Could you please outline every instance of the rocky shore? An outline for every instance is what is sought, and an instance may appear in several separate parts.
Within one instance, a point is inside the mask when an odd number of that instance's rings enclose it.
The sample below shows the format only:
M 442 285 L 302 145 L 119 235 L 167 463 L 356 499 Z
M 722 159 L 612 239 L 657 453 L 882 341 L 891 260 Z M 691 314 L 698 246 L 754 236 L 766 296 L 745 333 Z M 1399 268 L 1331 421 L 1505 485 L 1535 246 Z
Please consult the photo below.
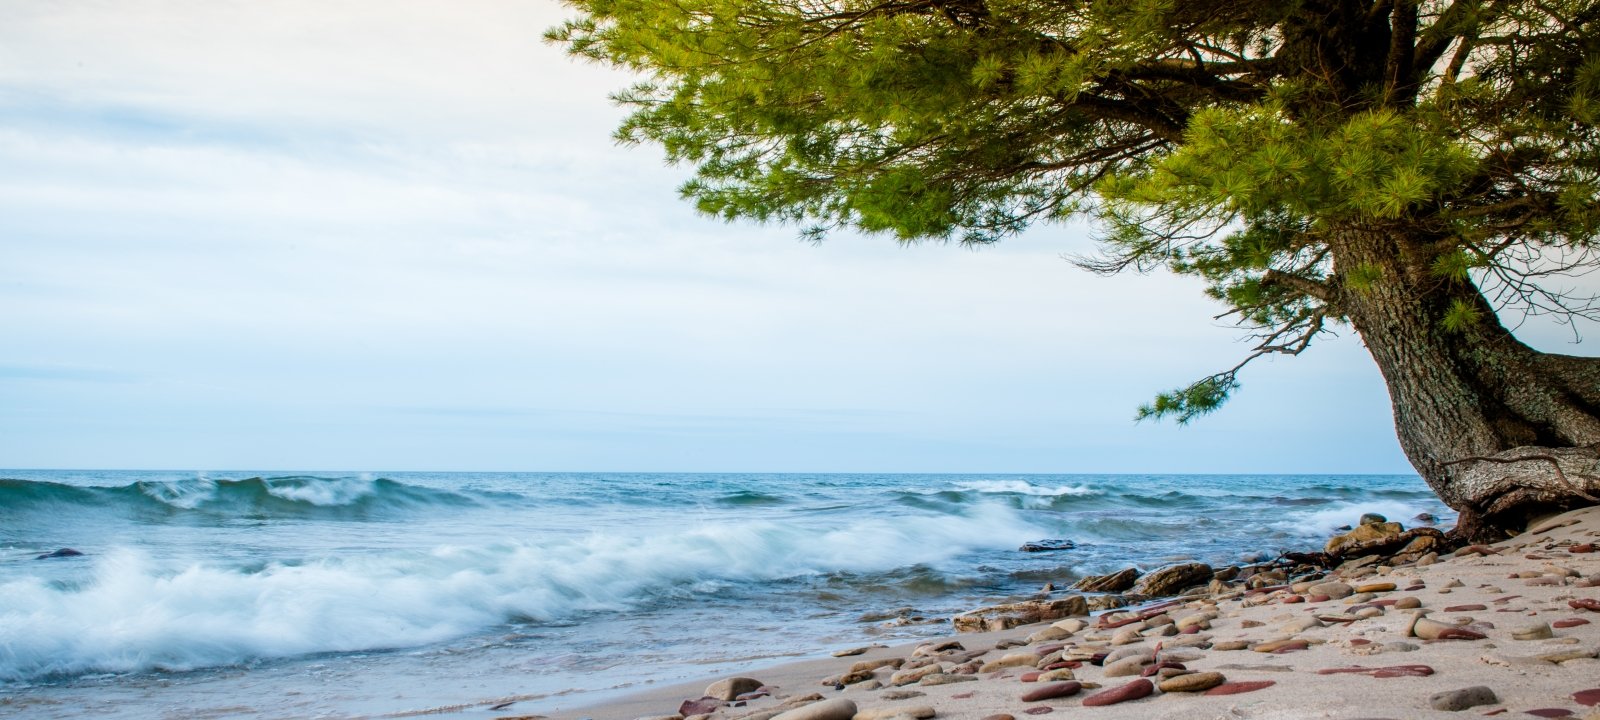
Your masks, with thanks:
M 1110 718 L 1458 718 L 1466 715 L 1600 718 L 1600 526 L 1600 508 L 1587 508 L 1544 519 L 1509 541 L 1443 553 L 1442 535 L 1431 527 L 1409 530 L 1375 517 L 1331 541 L 1322 553 L 1289 554 L 1275 561 L 1218 570 L 1196 563 L 1086 578 L 1072 590 L 956 616 L 951 638 L 913 645 L 842 648 L 833 658 L 765 668 L 711 683 L 662 688 L 594 707 L 568 709 L 504 704 L 494 718 L 705 720 L 1006 720 L 1056 713 Z

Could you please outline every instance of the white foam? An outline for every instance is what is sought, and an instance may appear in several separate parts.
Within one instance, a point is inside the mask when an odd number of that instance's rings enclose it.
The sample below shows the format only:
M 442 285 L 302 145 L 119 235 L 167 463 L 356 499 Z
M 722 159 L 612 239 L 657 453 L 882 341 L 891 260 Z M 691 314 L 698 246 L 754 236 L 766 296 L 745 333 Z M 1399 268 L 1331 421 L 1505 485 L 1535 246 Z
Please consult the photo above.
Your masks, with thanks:
M 1100 491 L 1087 485 L 1063 485 L 1052 487 L 1035 485 L 1023 480 L 980 480 L 954 483 L 958 489 L 986 493 L 1000 494 L 1000 493 L 1036 496 L 1050 496 L 1087 495 L 1098 494 Z
M 294 566 L 274 565 L 252 572 L 202 562 L 165 564 L 129 548 L 94 557 L 93 577 L 79 589 L 63 589 L 43 578 L 29 577 L 0 584 L 0 679 L 19 680 L 60 673 L 186 669 L 321 652 L 417 646 L 474 633 L 515 618 L 558 619 L 589 611 L 624 610 L 659 594 L 702 592 L 732 582 L 760 581 L 831 572 L 880 572 L 917 564 L 938 565 L 970 550 L 1007 548 L 1042 534 L 1007 507 L 979 505 L 963 516 L 864 519 L 830 526 L 802 525 L 767 520 L 702 524 L 656 533 L 614 531 L 540 544 L 510 542 L 493 546 L 445 546 L 426 552 L 338 556 Z
M 376 482 L 370 477 L 347 477 L 345 478 L 318 478 L 311 481 L 298 481 L 266 480 L 263 484 L 270 495 L 294 501 L 298 501 L 320 506 L 339 506 L 350 505 L 366 496 L 372 495 L 376 489 Z
M 1383 515 L 1390 520 L 1400 522 L 1408 527 L 1413 526 L 1412 518 L 1423 512 L 1439 513 L 1438 502 L 1387 500 L 1372 499 L 1353 502 L 1341 501 L 1313 510 L 1298 512 L 1290 511 L 1284 520 L 1273 525 L 1278 528 L 1296 535 L 1325 538 L 1342 526 L 1355 526 L 1363 513 L 1374 512 Z
M 191 510 L 216 497 L 217 483 L 202 475 L 191 481 L 167 481 L 142 483 L 140 489 L 146 495 L 174 507 Z

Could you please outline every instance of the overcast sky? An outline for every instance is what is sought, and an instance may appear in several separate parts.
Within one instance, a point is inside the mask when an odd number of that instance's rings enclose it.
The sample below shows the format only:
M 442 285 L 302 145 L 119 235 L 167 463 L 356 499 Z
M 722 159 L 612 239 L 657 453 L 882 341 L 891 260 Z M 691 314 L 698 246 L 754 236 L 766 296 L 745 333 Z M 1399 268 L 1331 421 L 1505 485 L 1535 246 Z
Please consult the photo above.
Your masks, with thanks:
M 622 114 L 606 98 L 628 78 L 569 58 L 539 38 L 565 11 L 551 2 L 3 0 L 0 51 L 0 467 L 183 469 L 1012 472 L 1405 472 L 1381 378 L 1356 339 L 1345 334 L 1304 356 L 1251 367 L 1235 403 L 1188 428 L 1131 420 L 1151 394 L 1229 366 L 1247 348 L 1191 281 L 1166 276 L 1098 278 L 1061 259 L 1092 248 L 1090 227 L 1045 226 L 996 247 L 900 246 L 884 237 L 839 236 L 818 247 L 798 241 L 792 228 L 723 223 L 696 215 L 675 193 L 688 171 L 666 166 L 654 147 L 615 147 L 609 134 Z M 1540 327 L 1523 334 L 1544 348 L 1594 355 L 1594 344 L 1566 345 L 1561 329 Z

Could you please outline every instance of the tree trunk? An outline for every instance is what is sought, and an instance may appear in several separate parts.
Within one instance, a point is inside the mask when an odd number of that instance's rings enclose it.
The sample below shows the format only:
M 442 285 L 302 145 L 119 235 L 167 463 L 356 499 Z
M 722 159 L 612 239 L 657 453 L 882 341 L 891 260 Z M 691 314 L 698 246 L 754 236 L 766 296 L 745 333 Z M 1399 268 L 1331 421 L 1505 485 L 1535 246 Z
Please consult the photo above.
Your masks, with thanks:
M 1471 281 L 1443 278 L 1435 273 L 1426 240 L 1391 229 L 1352 227 L 1336 232 L 1331 244 L 1339 284 L 1332 305 L 1348 315 L 1381 370 L 1390 392 L 1400 444 L 1412 464 L 1444 502 L 1462 514 L 1456 534 L 1476 542 L 1521 530 L 1532 517 L 1549 512 L 1599 502 L 1600 490 L 1600 359 L 1540 353 L 1517 340 L 1500 322 L 1491 307 Z M 1444 320 L 1453 306 L 1476 311 L 1476 319 L 1452 330 Z

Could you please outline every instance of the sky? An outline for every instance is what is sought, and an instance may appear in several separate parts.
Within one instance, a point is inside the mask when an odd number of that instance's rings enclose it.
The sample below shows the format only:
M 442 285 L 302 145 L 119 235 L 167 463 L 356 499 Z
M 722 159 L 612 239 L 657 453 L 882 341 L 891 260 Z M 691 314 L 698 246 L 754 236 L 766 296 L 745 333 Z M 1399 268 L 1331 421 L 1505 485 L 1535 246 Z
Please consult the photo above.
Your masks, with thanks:
M 0 302 L 0 468 L 1063 473 L 1409 473 L 1395 439 L 1387 394 L 1375 366 L 1348 330 L 1300 357 L 1256 362 L 1229 406 L 1186 427 L 1132 419 L 1153 394 L 1231 366 L 1249 347 L 1192 280 L 1167 275 L 1096 277 L 1064 259 L 1094 250 L 1092 226 L 1048 225 L 982 250 L 845 234 L 812 246 L 787 227 L 724 222 L 698 215 L 676 194 L 689 169 L 667 166 L 657 148 L 616 146 L 610 133 L 624 113 L 607 100 L 629 77 L 570 58 L 539 36 L 568 12 L 546 0 L 368 1 L 0 0 Z M 1594 342 L 1573 346 L 1565 328 L 1533 324 L 1519 334 L 1539 348 L 1593 356 Z

